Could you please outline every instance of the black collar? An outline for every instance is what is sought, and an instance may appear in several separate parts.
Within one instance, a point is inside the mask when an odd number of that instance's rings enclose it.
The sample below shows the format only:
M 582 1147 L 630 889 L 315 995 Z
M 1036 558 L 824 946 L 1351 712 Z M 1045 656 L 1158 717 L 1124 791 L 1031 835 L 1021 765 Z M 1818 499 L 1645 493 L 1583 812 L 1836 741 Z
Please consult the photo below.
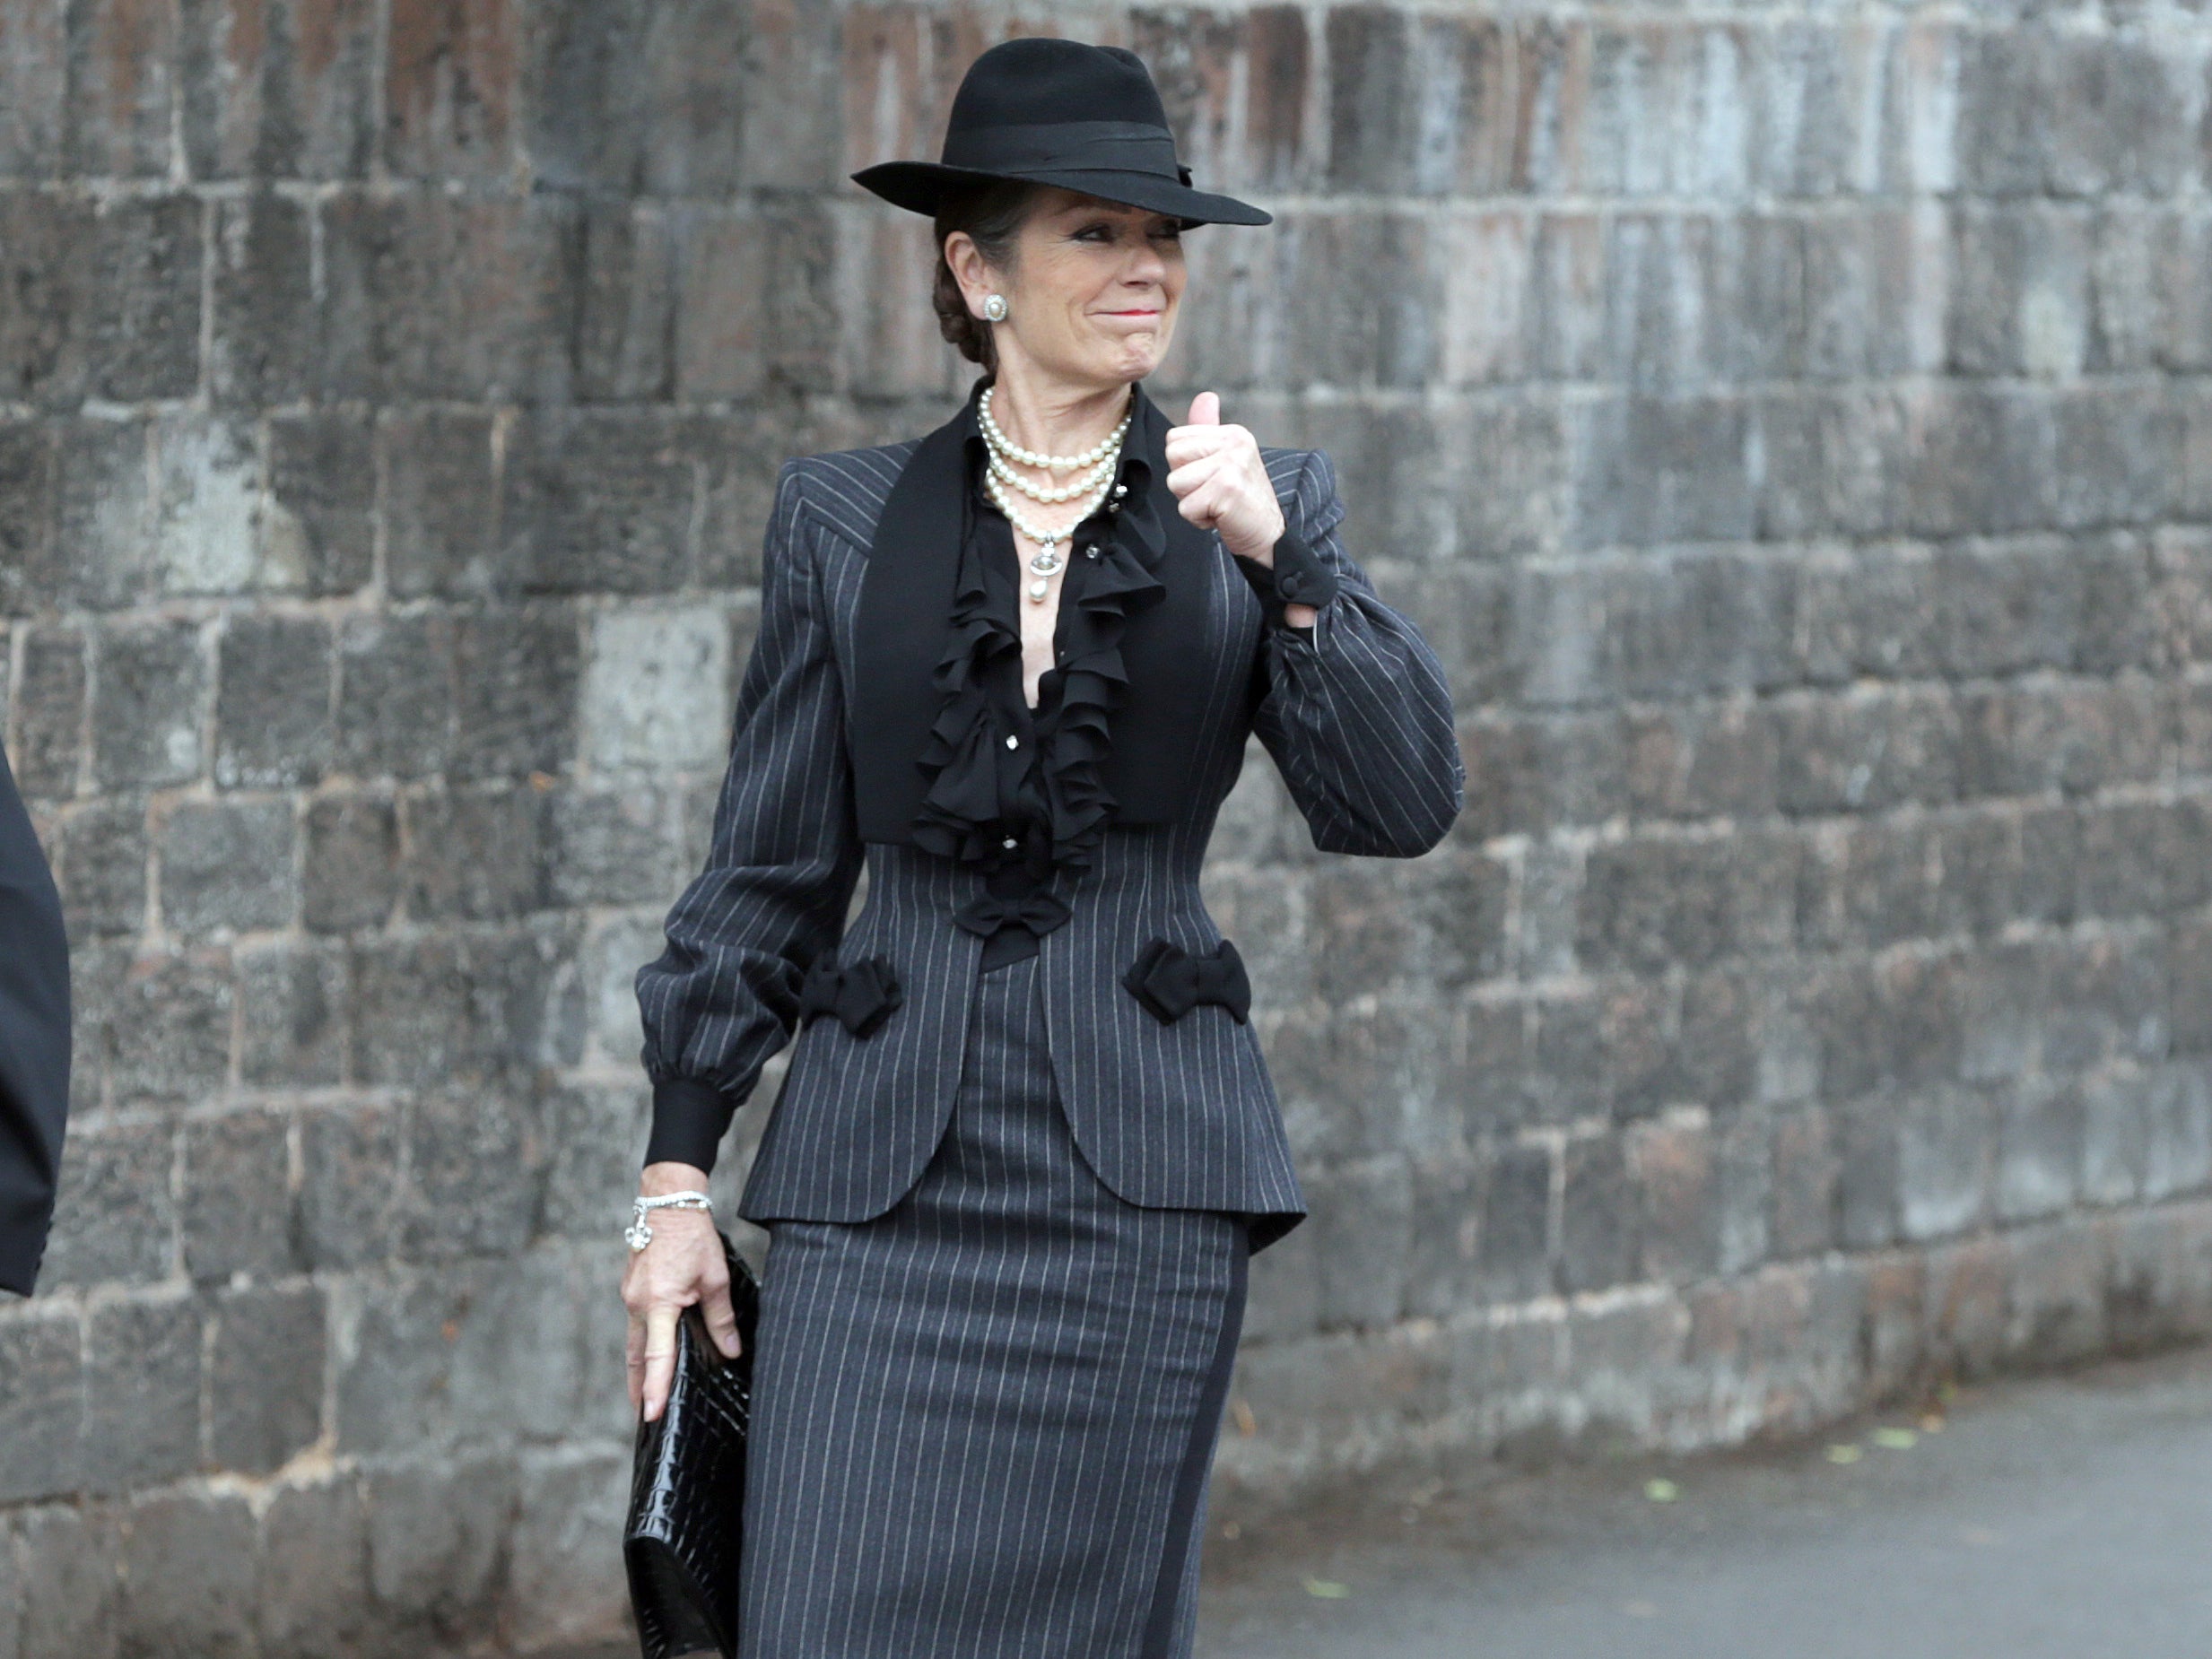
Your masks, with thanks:
M 884 500 L 858 599 L 848 721 L 860 836 L 870 842 L 907 843 L 926 788 L 918 760 L 942 702 L 931 675 L 945 647 L 962 541 L 968 532 L 973 445 L 983 444 L 976 413 L 985 380 L 979 380 L 958 415 L 921 440 Z M 1205 658 L 1207 600 L 1216 553 L 1212 536 L 1184 520 L 1166 483 L 1165 438 L 1171 423 L 1137 383 L 1135 418 L 1126 441 L 1120 477 L 1128 485 L 1112 532 L 1166 588 L 1163 602 L 1131 617 L 1120 647 L 1129 682 L 1128 699 L 1113 717 L 1111 749 L 1101 771 L 1123 824 L 1163 824 L 1178 819 L 1195 784 L 1204 704 L 1213 665 Z

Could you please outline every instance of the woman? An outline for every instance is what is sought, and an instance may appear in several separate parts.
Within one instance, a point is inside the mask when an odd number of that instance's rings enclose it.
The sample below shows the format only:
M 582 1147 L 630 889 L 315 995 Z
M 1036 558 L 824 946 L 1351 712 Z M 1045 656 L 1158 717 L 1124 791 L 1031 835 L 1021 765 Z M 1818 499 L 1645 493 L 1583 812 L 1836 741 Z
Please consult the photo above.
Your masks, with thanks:
M 958 417 L 921 440 L 788 463 L 767 534 L 762 615 L 707 867 L 670 915 L 667 950 L 638 980 L 656 1101 L 643 1194 L 700 1190 L 733 1111 L 796 1025 L 804 1027 L 739 1209 L 772 1232 L 758 1332 L 742 1621 L 747 1659 L 1154 1658 L 1189 1651 L 1204 1491 L 1242 1310 L 1247 1257 L 1303 1215 L 1239 961 L 1202 907 L 1197 876 L 1216 811 L 1257 729 L 1324 849 L 1412 856 L 1439 841 L 1460 804 L 1461 770 L 1441 668 L 1411 626 L 1381 604 L 1335 539 L 1341 511 L 1324 456 L 1260 447 L 1204 394 L 1173 429 L 1138 386 L 1168 350 L 1186 283 L 1179 236 L 1189 223 L 1267 223 L 1257 208 L 1189 189 L 1150 76 L 1131 53 L 1032 38 L 985 52 L 959 89 L 941 164 L 887 163 L 856 176 L 866 187 L 936 220 L 943 332 L 986 371 Z M 726 1349 L 736 1343 L 710 1217 L 664 1207 L 627 1274 L 632 1396 L 652 1415 L 665 1399 L 675 1311 L 698 1301 Z M 842 925 L 864 858 L 867 904 Z

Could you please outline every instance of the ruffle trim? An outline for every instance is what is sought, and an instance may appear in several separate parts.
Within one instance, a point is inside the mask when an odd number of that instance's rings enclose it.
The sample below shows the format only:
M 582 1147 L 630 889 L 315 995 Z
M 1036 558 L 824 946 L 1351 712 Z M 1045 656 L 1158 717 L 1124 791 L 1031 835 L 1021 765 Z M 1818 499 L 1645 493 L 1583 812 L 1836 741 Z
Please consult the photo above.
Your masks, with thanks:
M 1113 534 L 1099 537 L 1078 557 L 1090 563 L 1071 611 L 1060 619 L 1066 657 L 1061 664 L 1058 715 L 1049 738 L 1027 760 L 1044 806 L 1043 819 L 1011 850 L 997 812 L 1001 734 L 994 725 L 989 689 L 994 673 L 1022 673 L 1018 588 L 991 580 L 973 535 L 962 551 L 948 644 L 932 675 L 945 700 L 918 761 L 929 782 L 913 830 L 915 843 L 928 851 L 994 869 L 1020 863 L 1041 882 L 1057 869 L 1086 867 L 1117 804 L 1103 782 L 1103 765 L 1110 752 L 1112 716 L 1126 699 L 1128 681 L 1119 647 L 1130 617 L 1165 597 L 1165 589 L 1128 539 L 1133 534 L 1149 549 L 1133 514 L 1122 514 Z

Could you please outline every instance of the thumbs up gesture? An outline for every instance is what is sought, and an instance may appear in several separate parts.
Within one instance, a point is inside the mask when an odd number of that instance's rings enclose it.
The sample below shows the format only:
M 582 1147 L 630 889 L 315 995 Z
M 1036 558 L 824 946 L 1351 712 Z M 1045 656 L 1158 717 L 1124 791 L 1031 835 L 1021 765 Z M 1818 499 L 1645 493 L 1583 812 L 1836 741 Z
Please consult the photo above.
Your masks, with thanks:
M 1171 428 L 1166 437 L 1167 485 L 1178 499 L 1180 515 L 1197 526 L 1216 530 L 1231 552 L 1272 567 L 1275 544 L 1285 531 L 1285 518 L 1254 436 L 1245 426 L 1222 423 L 1218 395 L 1203 391 L 1193 399 L 1188 424 Z

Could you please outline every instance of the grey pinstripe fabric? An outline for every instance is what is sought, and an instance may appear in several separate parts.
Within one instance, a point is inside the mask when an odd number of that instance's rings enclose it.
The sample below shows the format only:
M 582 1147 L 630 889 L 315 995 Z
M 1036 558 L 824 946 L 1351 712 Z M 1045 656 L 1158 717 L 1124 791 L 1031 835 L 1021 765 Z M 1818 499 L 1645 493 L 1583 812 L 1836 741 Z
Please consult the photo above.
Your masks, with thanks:
M 1134 1203 L 1292 1216 L 1303 1209 L 1273 1090 L 1253 1030 L 1209 1003 L 1163 1027 L 1119 986 L 1119 975 L 1154 935 L 1197 951 L 1220 938 L 1199 898 L 1198 869 L 1219 806 L 1241 769 L 1248 728 L 1258 732 L 1324 851 L 1412 856 L 1441 840 L 1460 805 L 1463 776 L 1441 666 L 1414 628 L 1380 600 L 1337 534 L 1344 511 L 1324 453 L 1270 448 L 1264 455 L 1290 525 L 1337 571 L 1342 586 L 1310 632 L 1265 625 L 1258 602 L 1224 552 L 1211 573 L 1205 636 L 1191 647 L 1214 666 L 1205 708 L 1206 742 L 1184 819 L 1165 827 L 1110 830 L 1092 870 L 1062 889 L 1074 916 L 1042 940 L 1040 967 L 1051 1064 L 1078 1145 L 1110 1190 Z M 670 913 L 666 952 L 638 976 L 649 1074 L 710 1085 L 728 1110 L 743 1100 L 794 1024 L 803 968 L 833 943 L 862 863 L 844 735 L 846 689 L 857 673 L 857 604 L 878 515 L 915 442 L 798 459 L 783 467 L 765 544 L 762 627 L 745 679 L 708 865 Z M 981 943 L 949 918 L 980 886 L 973 870 L 909 847 L 869 845 L 867 903 L 843 935 L 848 956 L 886 955 L 904 988 L 904 1006 L 868 1038 L 820 1018 L 803 1031 L 740 1206 L 749 1219 L 859 1221 L 885 1212 L 926 1166 L 952 1110 Z
M 1245 1237 L 1232 1217 L 1131 1207 L 1105 1189 L 1076 1149 L 1058 1104 L 1044 1033 L 1039 961 L 1029 958 L 980 979 L 952 1125 L 917 1186 L 886 1215 L 862 1224 L 780 1222 L 774 1230 L 755 1346 L 753 1446 L 747 1498 L 741 1650 L 753 1659 L 1172 1659 L 1191 1651 L 1205 1490 L 1244 1295 Z

